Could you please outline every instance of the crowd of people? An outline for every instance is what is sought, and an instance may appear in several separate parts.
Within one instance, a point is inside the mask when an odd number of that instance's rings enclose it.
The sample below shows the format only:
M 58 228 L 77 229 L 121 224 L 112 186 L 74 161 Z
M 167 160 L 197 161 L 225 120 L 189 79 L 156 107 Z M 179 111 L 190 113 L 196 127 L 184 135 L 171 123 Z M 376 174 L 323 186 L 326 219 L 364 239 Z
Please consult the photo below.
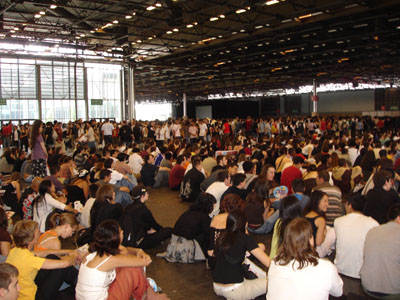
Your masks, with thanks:
M 157 255 L 172 263 L 189 263 L 204 261 L 207 268 L 212 269 L 214 293 L 229 299 L 328 299 L 329 294 L 337 297 L 343 294 L 343 282 L 339 274 L 360 280 L 365 293 L 376 299 L 400 299 L 400 202 L 399 191 L 400 169 L 400 123 L 398 118 L 377 118 L 354 116 L 325 116 L 321 117 L 254 118 L 217 120 L 203 119 L 182 119 L 145 122 L 79 121 L 67 123 L 37 121 L 19 126 L 9 124 L 2 127 L 3 154 L 1 160 L 0 254 L 3 261 L 0 270 L 0 300 L 5 294 L 19 295 L 19 299 L 54 299 L 66 285 L 75 288 L 77 299 L 167 299 L 147 278 L 144 268 L 151 263 L 151 257 L 143 251 L 167 243 L 165 251 Z M 184 201 L 191 203 L 189 209 L 178 218 L 173 228 L 160 226 L 146 204 L 150 190 L 161 187 L 172 189 Z M 256 243 L 253 235 L 273 233 L 268 255 L 264 244 Z M 77 250 L 62 249 L 61 239 L 76 237 Z

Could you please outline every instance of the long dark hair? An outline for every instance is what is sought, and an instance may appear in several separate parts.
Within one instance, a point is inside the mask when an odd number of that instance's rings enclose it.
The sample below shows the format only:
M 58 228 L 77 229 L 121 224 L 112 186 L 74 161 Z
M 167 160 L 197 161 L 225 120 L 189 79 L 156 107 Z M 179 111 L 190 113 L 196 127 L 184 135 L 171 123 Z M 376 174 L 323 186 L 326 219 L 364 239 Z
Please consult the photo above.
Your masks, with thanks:
M 114 190 L 112 185 L 110 184 L 104 184 L 98 189 L 96 194 L 96 198 L 90 211 L 90 216 L 91 226 L 92 230 L 95 230 L 96 223 L 96 219 L 99 211 L 101 207 L 105 206 L 111 202 L 113 197 Z
M 213 211 L 213 206 L 215 202 L 216 204 L 216 200 L 214 196 L 208 193 L 200 193 L 199 195 L 193 204 L 191 205 L 190 210 L 199 211 L 209 214 Z
M 44 180 L 40 183 L 39 188 L 39 195 L 34 199 L 32 203 L 32 207 L 37 210 L 38 205 L 41 203 L 46 201 L 45 198 L 46 193 L 50 193 L 50 189 L 52 185 L 52 182 L 49 180 Z
M 296 218 L 291 221 L 285 229 L 283 241 L 282 246 L 278 248 L 278 252 L 275 261 L 280 265 L 288 265 L 290 261 L 294 260 L 292 266 L 294 270 L 294 263 L 297 262 L 299 263 L 298 269 L 301 269 L 310 265 L 314 266 L 318 265 L 318 255 L 313 245 L 311 245 L 310 240 L 312 239 L 313 235 L 311 224 L 306 220 L 302 218 Z
M 309 200 L 304 212 L 304 215 L 312 211 L 316 212 L 318 215 L 324 218 L 326 218 L 325 212 L 321 211 L 319 208 L 319 204 L 323 197 L 328 195 L 326 193 L 319 190 L 317 190 L 311 193 L 310 200 Z
M 40 120 L 35 120 L 31 128 L 30 141 L 30 145 L 31 149 L 33 149 L 36 143 L 37 138 L 40 134 L 40 132 L 39 130 L 42 125 L 42 121 Z
M 89 248 L 89 252 L 96 252 L 101 257 L 104 255 L 116 255 L 120 253 L 119 247 L 121 240 L 120 241 L 119 225 L 117 221 L 109 219 L 104 221 L 99 224 L 94 232 L 93 238 L 93 242 L 91 243 Z
M 302 217 L 303 213 L 303 210 L 300 202 L 295 195 L 290 195 L 282 199 L 281 204 L 281 208 L 279 211 L 279 213 L 281 221 L 279 227 L 279 238 L 278 247 L 280 246 L 283 240 L 284 232 L 288 224 L 294 219 L 298 217 Z
M 227 218 L 226 225 L 226 229 L 222 232 L 217 240 L 216 244 L 216 248 L 223 253 L 226 253 L 232 246 L 235 242 L 237 238 L 238 232 L 245 232 L 246 223 L 246 219 L 245 214 L 241 209 L 235 209 L 229 213 Z

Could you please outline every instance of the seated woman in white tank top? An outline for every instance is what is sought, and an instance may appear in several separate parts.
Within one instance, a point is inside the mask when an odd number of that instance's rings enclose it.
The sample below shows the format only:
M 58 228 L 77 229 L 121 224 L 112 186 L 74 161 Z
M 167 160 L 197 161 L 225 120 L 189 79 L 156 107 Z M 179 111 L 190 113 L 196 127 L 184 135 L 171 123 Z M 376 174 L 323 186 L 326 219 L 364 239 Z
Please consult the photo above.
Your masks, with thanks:
M 123 233 L 116 221 L 112 220 L 105 220 L 96 229 L 94 234 L 93 241 L 89 248 L 89 253 L 83 261 L 80 267 L 76 289 L 76 300 L 103 300 L 107 299 L 114 300 L 144 299 L 151 300 L 165 300 L 169 298 L 164 294 L 158 294 L 153 291 L 149 284 L 145 275 L 143 267 L 148 266 L 151 262 L 150 258 L 143 250 L 134 248 L 125 248 L 121 244 Z

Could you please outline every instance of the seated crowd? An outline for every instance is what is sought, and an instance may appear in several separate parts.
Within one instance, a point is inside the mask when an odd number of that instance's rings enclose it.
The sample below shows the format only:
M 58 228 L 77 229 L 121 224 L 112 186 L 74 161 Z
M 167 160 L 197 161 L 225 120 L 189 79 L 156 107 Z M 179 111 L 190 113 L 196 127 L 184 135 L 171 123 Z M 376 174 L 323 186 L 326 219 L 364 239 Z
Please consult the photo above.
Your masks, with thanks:
M 329 295 L 340 297 L 344 291 L 341 275 L 359 279 L 366 294 L 377 299 L 400 299 L 400 200 L 399 191 L 400 169 L 400 135 L 398 118 L 342 117 L 306 118 L 206 120 L 169 120 L 165 122 L 97 122 L 43 123 L 39 120 L 23 126 L 23 132 L 29 136 L 29 149 L 24 141 L 4 149 L 0 164 L 1 179 L 0 238 L 0 299 L 30 299 L 55 299 L 66 286 L 74 289 L 76 299 L 168 299 L 146 276 L 145 267 L 151 263 L 151 257 L 143 251 L 159 246 L 165 241 L 165 252 L 156 254 L 169 262 L 188 263 L 204 261 L 212 273 L 214 292 L 228 299 L 328 299 Z M 146 204 L 150 189 L 165 187 L 177 192 L 182 201 L 190 202 L 190 208 L 179 217 L 173 228 L 160 226 Z M 255 242 L 254 235 L 272 234 L 270 253 L 266 253 L 266 246 Z M 78 249 L 62 249 L 62 239 L 74 237 Z

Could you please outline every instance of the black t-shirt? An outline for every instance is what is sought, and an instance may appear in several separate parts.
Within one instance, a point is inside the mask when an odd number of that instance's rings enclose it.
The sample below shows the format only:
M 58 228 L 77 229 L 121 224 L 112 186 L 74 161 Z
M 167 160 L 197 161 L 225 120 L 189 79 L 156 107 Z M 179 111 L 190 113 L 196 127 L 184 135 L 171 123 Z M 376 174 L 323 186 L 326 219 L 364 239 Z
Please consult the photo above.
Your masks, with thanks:
M 243 282 L 244 277 L 243 275 L 242 266 L 241 266 L 245 256 L 246 251 L 252 251 L 258 247 L 257 243 L 249 236 L 242 232 L 239 232 L 237 235 L 236 240 L 230 249 L 226 253 L 222 253 L 216 246 L 215 255 L 216 261 L 215 268 L 213 274 L 213 281 L 217 283 L 226 284 L 232 284 L 239 283 Z
M 150 164 L 144 164 L 141 170 L 141 177 L 142 181 L 145 186 L 154 186 L 155 182 L 155 178 L 158 167 L 154 165 Z
M 209 238 L 209 228 L 211 220 L 207 213 L 199 211 L 192 210 L 188 210 L 180 216 L 175 225 L 173 230 L 173 234 L 177 236 L 183 237 L 189 240 L 195 239 L 199 242 L 199 240 L 204 240 Z

